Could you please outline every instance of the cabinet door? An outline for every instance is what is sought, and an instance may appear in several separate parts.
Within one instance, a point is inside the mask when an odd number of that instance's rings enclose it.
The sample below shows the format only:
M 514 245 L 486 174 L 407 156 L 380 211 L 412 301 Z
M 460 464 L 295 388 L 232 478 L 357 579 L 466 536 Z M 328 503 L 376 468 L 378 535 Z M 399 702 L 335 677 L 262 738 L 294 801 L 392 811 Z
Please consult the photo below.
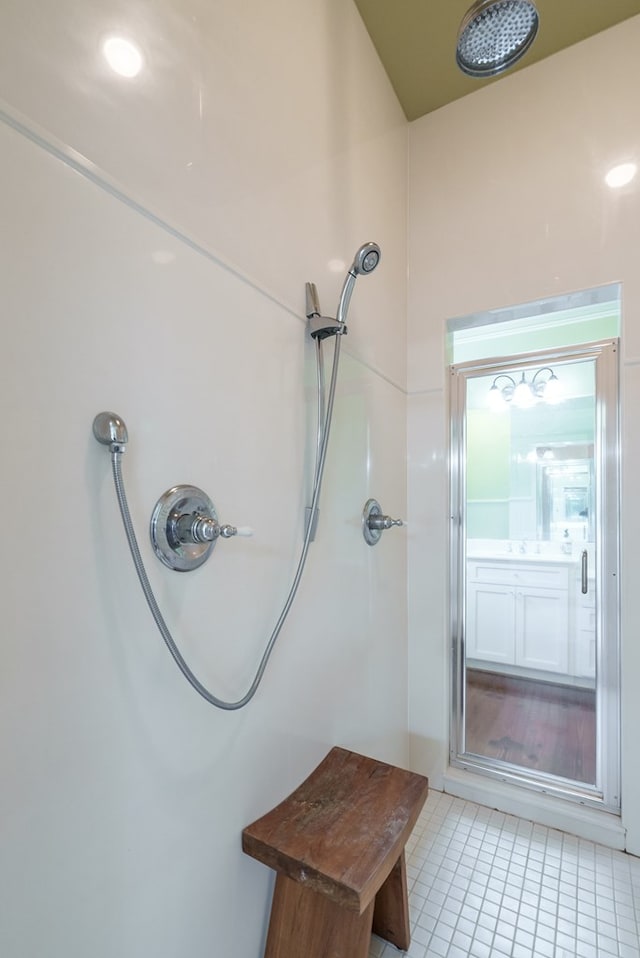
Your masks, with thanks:
M 468 584 L 466 621 L 467 629 L 467 658 L 514 665 L 515 657 L 515 630 L 516 626 L 515 601 L 515 590 L 509 586 L 472 582 Z
M 595 590 L 594 585 L 590 579 L 590 587 L 587 595 L 580 595 L 577 602 L 575 632 L 575 641 L 573 661 L 573 672 L 578 676 L 594 679 L 596 674 L 596 621 Z
M 527 587 L 517 588 L 516 603 L 516 664 L 525 667 L 561 673 L 566 673 L 568 669 L 568 598 L 566 590 L 552 590 Z

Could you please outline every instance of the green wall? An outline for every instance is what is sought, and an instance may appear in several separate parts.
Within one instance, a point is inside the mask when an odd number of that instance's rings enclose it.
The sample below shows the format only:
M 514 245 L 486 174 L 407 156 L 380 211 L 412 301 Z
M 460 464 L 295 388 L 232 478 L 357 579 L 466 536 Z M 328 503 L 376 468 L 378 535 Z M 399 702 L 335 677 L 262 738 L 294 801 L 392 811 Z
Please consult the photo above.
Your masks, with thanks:
M 509 538 L 510 459 L 511 437 L 511 423 L 509 411 L 500 414 L 484 409 L 469 409 L 467 416 L 467 446 L 466 450 L 467 464 L 467 535 L 472 538 Z
M 536 493 L 537 464 L 526 459 L 537 446 L 570 443 L 593 443 L 595 434 L 595 400 L 593 396 L 581 396 L 553 406 L 542 403 L 527 409 L 510 407 L 499 413 L 486 409 L 469 409 L 467 413 L 466 469 L 467 533 L 468 538 L 510 539 L 537 538 Z M 517 528 L 510 527 L 512 513 L 517 515 Z M 519 508 L 511 509 L 510 504 L 517 502 Z

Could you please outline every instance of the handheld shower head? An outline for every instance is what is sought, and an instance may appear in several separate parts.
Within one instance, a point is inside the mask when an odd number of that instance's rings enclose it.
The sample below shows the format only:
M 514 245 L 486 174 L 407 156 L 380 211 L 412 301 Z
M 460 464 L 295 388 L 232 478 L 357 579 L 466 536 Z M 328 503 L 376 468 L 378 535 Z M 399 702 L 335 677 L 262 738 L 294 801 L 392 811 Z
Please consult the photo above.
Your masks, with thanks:
M 306 314 L 309 321 L 309 330 L 312 338 L 321 340 L 329 336 L 346 334 L 346 316 L 355 281 L 360 274 L 368 274 L 374 271 L 380 261 L 381 255 L 380 247 L 375 243 L 369 242 L 359 248 L 347 273 L 341 293 L 336 318 L 321 317 L 316 286 L 311 283 L 306 283 Z
M 370 242 L 365 244 L 356 252 L 353 263 L 349 271 L 356 275 L 363 274 L 367 274 L 373 271 L 379 263 L 381 255 L 380 247 L 376 243 Z
M 376 243 L 370 242 L 360 247 L 356 253 L 352 264 L 345 279 L 339 302 L 336 321 L 344 326 L 346 322 L 346 316 L 352 292 L 357 276 L 361 274 L 367 275 L 375 270 L 381 258 L 381 249 Z

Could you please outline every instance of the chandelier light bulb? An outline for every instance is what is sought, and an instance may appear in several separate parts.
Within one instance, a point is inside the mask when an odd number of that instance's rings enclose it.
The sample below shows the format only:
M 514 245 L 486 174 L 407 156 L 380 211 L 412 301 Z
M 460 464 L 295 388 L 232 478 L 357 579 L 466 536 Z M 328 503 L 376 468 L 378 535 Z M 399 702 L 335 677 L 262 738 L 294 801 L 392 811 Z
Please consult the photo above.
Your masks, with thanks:
M 535 401 L 535 398 L 531 388 L 531 385 L 526 381 L 524 372 L 523 371 L 521 380 L 516 387 L 513 396 L 513 401 L 514 405 L 520 408 L 527 408 L 533 405 Z
M 564 390 L 558 378 L 551 367 L 542 367 L 533 374 L 530 380 L 527 379 L 525 371 L 522 371 L 520 380 L 518 384 L 510 374 L 502 373 L 496 376 L 489 390 L 487 398 L 488 406 L 494 411 L 499 411 L 508 407 L 510 403 L 519 408 L 528 408 L 539 402 L 545 402 L 549 404 L 556 404 L 564 400 Z M 507 384 L 500 385 L 505 379 Z

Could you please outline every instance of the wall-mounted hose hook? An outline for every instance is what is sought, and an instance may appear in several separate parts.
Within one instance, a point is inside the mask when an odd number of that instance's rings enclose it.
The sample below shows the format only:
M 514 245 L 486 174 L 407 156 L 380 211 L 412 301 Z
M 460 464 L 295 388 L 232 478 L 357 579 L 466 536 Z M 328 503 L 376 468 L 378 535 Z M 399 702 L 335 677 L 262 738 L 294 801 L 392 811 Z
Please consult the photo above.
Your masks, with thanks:
M 95 438 L 102 444 L 109 446 L 112 452 L 124 453 L 128 438 L 128 432 L 125 423 L 117 414 L 110 412 L 102 412 L 95 416 L 93 423 L 93 433 Z

